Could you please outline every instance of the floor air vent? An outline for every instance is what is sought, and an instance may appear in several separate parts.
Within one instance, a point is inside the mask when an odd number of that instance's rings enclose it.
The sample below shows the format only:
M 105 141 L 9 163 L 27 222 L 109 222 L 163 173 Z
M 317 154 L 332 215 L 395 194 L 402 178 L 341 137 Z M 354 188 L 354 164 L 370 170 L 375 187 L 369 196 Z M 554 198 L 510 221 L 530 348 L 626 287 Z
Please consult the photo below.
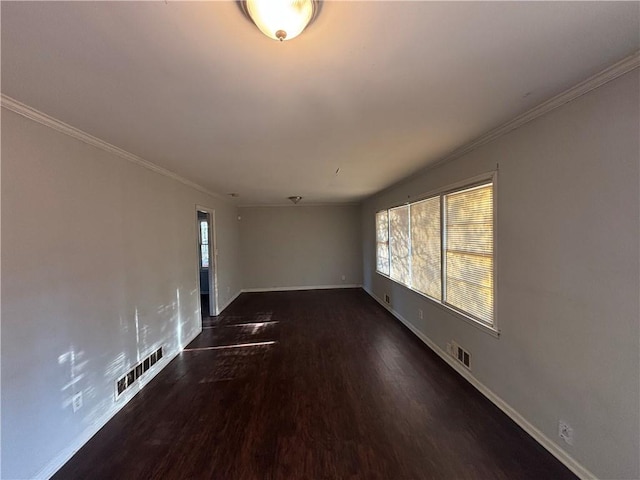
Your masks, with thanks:
M 461 346 L 454 342 L 451 342 L 450 347 L 450 354 L 460 363 L 468 369 L 471 370 L 470 364 L 470 360 L 471 356 L 470 353 L 463 349 Z
M 154 365 L 162 358 L 163 354 L 162 346 L 136 365 L 132 367 L 130 371 L 116 381 L 116 399 L 130 387 Z

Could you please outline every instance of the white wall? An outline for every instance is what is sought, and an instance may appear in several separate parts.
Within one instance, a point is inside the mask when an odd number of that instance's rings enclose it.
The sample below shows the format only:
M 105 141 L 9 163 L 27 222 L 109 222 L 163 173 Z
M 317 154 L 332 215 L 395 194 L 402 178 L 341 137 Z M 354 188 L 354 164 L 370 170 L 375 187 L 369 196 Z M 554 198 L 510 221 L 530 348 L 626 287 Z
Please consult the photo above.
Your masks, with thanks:
M 391 295 L 392 308 L 441 349 L 453 338 L 473 354 L 473 376 L 577 461 L 600 478 L 639 478 L 639 336 L 639 243 L 640 220 L 639 169 L 639 78 L 637 69 L 460 158 L 423 173 L 368 200 L 363 207 L 364 286 L 376 296 Z M 408 195 L 415 196 L 495 169 L 498 162 L 497 207 L 497 315 L 502 335 L 498 340 L 421 296 L 375 273 L 375 242 L 374 215 L 377 210 L 406 202 Z M 557 433 L 559 418 L 567 421 L 574 429 L 574 446 L 563 443 Z M 424 320 L 418 320 L 418 308 L 424 309 Z
M 202 327 L 198 310 L 196 204 L 215 209 L 219 255 L 218 277 L 221 306 L 241 289 L 237 252 L 238 238 L 237 209 L 213 197 L 2 108 L 2 478 L 33 478 L 39 472 L 49 472 L 66 459 L 94 428 L 132 395 L 114 403 L 114 381 L 141 357 L 163 344 L 166 356 L 158 370 Z M 69 403 L 72 394 L 83 391 L 84 407 L 74 414 Z
M 240 207 L 241 257 L 244 289 L 257 289 L 361 284 L 362 272 L 360 205 L 318 206 L 294 205 L 278 207 Z

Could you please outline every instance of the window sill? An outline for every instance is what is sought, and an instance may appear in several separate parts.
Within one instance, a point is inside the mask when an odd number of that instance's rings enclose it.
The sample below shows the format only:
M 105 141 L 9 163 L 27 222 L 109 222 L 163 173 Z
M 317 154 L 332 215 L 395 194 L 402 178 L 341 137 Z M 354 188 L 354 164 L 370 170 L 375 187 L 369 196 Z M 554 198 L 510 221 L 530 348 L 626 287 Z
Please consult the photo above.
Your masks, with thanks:
M 389 276 L 376 270 L 375 273 L 388 280 L 406 289 L 410 292 L 419 296 L 427 301 L 434 306 L 439 308 L 452 316 L 461 320 L 487 334 L 496 338 L 500 338 L 500 331 L 479 321 L 448 305 L 440 302 L 418 291 L 413 289 L 406 285 L 393 279 Z

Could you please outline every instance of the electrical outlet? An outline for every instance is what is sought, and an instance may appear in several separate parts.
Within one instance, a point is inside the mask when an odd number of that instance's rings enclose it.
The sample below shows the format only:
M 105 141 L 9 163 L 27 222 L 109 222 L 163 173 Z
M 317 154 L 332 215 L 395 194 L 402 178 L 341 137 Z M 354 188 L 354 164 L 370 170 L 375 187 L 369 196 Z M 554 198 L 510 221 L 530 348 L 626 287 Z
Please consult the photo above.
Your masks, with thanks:
M 418 315 L 419 319 L 421 319 L 422 321 L 423 317 L 423 310 L 421 309 L 418 310 Z
M 72 405 L 73 411 L 74 413 L 78 411 L 83 405 L 83 399 L 82 392 L 78 392 L 73 396 L 72 401 Z
M 559 437 L 563 439 L 568 445 L 573 445 L 573 429 L 564 421 L 560 419 L 558 426 L 558 431 Z
M 342 275 L 341 278 L 342 281 L 345 281 L 346 280 L 346 276 L 344 275 Z
M 385 294 L 384 297 L 385 303 L 390 304 L 390 296 L 387 294 Z

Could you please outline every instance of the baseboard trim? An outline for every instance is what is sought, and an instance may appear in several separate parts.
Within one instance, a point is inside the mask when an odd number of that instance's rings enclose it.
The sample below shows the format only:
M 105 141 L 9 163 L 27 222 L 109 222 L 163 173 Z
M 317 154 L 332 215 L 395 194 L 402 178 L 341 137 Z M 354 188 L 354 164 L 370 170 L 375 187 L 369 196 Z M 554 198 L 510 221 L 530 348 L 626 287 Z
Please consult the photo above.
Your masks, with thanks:
M 102 428 L 118 413 L 176 357 L 190 343 L 202 332 L 202 327 L 200 324 L 185 340 L 178 350 L 163 358 L 157 364 L 161 367 L 149 372 L 151 374 L 145 378 L 141 378 L 140 386 L 129 394 L 124 393 L 118 401 L 114 403 L 111 409 L 85 429 L 75 440 L 72 445 L 68 446 L 38 472 L 34 478 L 37 479 L 50 479 L 61 468 Z
M 474 377 L 470 372 L 456 362 L 438 346 L 406 319 L 367 288 L 363 286 L 363 290 L 388 311 L 459 374 L 463 377 L 481 393 L 494 404 L 557 459 L 582 480 L 592 480 L 598 478 L 557 445 L 500 397 Z
M 243 290 L 239 290 L 236 294 L 231 297 L 225 304 L 220 307 L 218 314 L 219 315 L 235 300 L 243 293 Z
M 254 288 L 242 289 L 241 293 L 271 292 L 286 291 L 312 290 L 333 289 L 360 288 L 363 286 L 360 284 L 341 284 L 337 285 L 321 285 L 301 286 L 279 287 Z

